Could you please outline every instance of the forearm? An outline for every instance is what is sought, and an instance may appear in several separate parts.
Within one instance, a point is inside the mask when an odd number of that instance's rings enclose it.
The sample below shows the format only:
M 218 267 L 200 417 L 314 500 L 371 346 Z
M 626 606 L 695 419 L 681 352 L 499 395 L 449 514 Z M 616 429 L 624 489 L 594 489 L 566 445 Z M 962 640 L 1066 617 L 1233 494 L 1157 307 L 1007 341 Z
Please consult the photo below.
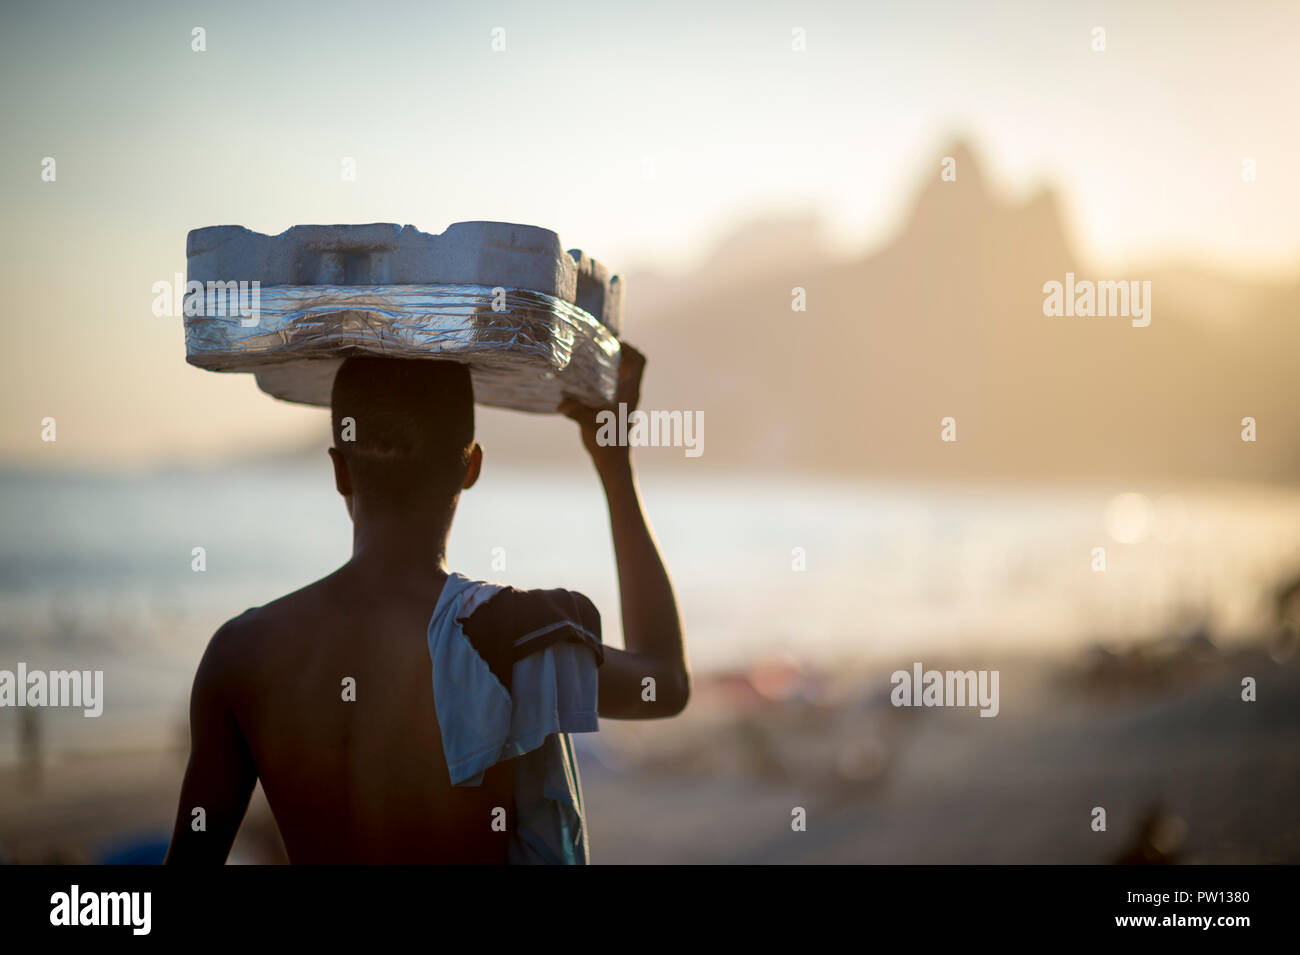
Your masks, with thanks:
M 652 532 L 644 514 L 630 457 L 625 454 L 601 466 L 599 473 L 607 500 L 619 580 L 625 650 L 646 658 L 655 672 L 651 673 L 662 686 L 663 693 L 685 695 L 688 691 L 688 675 L 679 616 L 671 584 Z

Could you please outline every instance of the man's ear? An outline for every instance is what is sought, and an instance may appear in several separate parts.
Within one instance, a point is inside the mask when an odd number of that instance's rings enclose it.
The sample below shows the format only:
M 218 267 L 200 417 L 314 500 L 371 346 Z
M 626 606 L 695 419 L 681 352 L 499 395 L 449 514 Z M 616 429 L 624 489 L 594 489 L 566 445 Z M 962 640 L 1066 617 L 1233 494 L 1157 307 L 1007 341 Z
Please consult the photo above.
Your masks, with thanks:
M 337 492 L 346 498 L 350 498 L 353 494 L 352 479 L 345 458 L 337 448 L 331 447 L 328 450 L 332 462 Z
M 472 448 L 466 476 L 462 485 L 462 489 L 470 489 L 477 481 L 481 472 L 483 453 L 481 446 L 475 442 Z

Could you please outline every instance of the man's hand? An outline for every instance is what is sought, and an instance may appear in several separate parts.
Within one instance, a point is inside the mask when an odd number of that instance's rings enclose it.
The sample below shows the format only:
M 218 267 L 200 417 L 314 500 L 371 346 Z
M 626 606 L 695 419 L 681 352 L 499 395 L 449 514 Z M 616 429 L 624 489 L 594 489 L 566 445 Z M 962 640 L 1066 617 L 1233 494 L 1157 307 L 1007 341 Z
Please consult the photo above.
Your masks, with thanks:
M 645 356 L 631 345 L 623 344 L 620 351 L 621 357 L 619 377 L 613 402 L 605 407 L 588 406 L 568 394 L 556 410 L 578 423 L 583 442 L 598 471 L 604 476 L 608 469 L 626 465 L 630 458 L 630 448 L 614 443 L 602 446 L 597 439 L 599 428 L 598 415 L 603 411 L 610 411 L 617 417 L 620 404 L 626 405 L 628 414 L 636 409 L 639 403 L 641 382 L 646 362 Z

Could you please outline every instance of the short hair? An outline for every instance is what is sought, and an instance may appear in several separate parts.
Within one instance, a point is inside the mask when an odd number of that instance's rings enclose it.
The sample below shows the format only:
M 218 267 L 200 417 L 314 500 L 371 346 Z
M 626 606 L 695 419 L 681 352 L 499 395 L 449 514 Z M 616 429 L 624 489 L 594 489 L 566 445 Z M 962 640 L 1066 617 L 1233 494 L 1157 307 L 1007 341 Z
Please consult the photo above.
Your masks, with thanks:
M 469 368 L 461 363 L 434 359 L 399 359 L 355 355 L 344 360 L 335 377 L 330 400 L 334 444 L 348 464 L 355 494 L 407 499 L 415 494 L 454 497 L 465 478 L 474 441 L 474 398 Z

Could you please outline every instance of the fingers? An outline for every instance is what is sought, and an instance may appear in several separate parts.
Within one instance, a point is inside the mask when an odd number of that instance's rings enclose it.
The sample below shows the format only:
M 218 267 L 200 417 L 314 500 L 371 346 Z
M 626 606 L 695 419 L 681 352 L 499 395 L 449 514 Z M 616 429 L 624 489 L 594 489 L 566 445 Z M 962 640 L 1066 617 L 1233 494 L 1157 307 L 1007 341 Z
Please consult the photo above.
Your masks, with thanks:
M 621 346 L 621 357 L 617 390 L 617 401 L 626 403 L 629 408 L 635 408 L 639 403 L 640 385 L 646 362 L 645 355 L 633 346 L 625 344 Z
M 620 378 L 639 381 L 646 363 L 645 355 L 633 346 L 625 344 L 621 346 Z
M 593 421 L 599 410 L 589 406 L 570 396 L 566 396 L 557 407 L 556 411 L 580 424 L 584 424 Z
M 614 401 L 610 407 L 597 407 L 586 404 L 573 395 L 565 394 L 555 411 L 583 425 L 593 425 L 600 410 L 607 410 L 623 402 L 631 409 L 638 407 L 641 380 L 646 362 L 645 355 L 632 345 L 620 344 L 620 363 Z

